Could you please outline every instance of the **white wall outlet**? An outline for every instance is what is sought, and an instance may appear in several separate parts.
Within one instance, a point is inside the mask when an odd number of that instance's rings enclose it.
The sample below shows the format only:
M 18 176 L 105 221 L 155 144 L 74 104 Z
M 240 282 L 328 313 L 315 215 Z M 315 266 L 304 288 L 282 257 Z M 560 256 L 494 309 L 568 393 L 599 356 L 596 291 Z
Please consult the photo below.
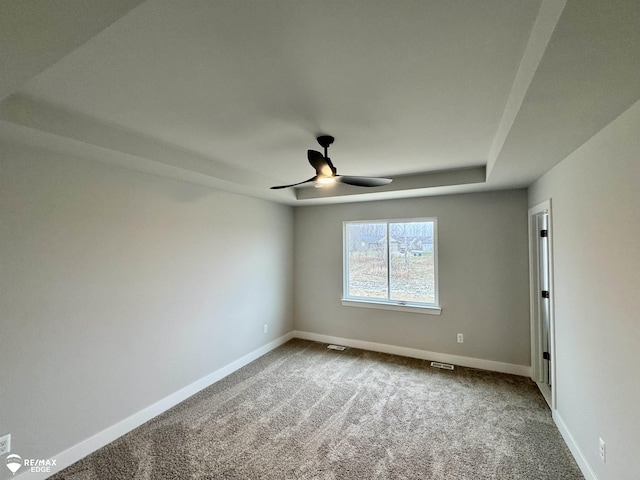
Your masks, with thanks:
M 606 445 L 603 439 L 601 438 L 599 438 L 599 454 L 603 462 L 606 462 Z
M 267 334 L 268 332 L 268 324 L 264 324 L 263 331 L 264 334 Z
M 9 434 L 2 437 L 0 437 L 0 455 L 4 455 L 10 453 L 11 449 L 11 435 Z
M 463 340 L 463 335 L 462 333 L 458 333 L 457 336 L 457 342 L 459 343 L 463 343 L 464 339 Z

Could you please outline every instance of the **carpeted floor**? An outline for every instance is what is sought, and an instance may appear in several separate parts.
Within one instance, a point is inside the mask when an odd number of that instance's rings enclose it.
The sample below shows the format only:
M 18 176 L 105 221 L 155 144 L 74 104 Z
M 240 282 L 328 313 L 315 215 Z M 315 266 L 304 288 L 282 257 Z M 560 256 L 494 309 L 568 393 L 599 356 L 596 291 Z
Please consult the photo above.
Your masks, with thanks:
M 544 399 L 529 378 L 458 367 L 454 372 L 434 369 L 425 361 L 354 349 L 339 352 L 326 349 L 327 345 L 294 339 L 52 477 L 56 480 L 203 479 L 217 480 L 292 479 L 336 480 L 401 479 L 475 480 L 492 479 L 571 480 L 584 478 L 555 426 Z

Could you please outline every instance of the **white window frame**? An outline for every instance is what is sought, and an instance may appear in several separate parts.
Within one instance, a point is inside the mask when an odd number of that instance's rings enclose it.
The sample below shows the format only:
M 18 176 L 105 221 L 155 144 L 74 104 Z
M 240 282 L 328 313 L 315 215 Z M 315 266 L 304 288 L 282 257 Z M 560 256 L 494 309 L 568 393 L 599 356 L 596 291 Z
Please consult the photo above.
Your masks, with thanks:
M 439 301 L 438 268 L 438 232 L 437 217 L 423 217 L 419 218 L 387 219 L 348 221 L 343 221 L 343 295 L 341 301 L 343 306 L 359 307 L 409 312 L 436 315 L 440 315 L 442 310 Z M 385 223 L 387 234 L 387 275 L 389 278 L 390 272 L 389 263 L 390 259 L 389 250 L 389 223 L 410 223 L 414 222 L 433 222 L 433 228 L 434 288 L 434 302 L 430 303 L 403 301 L 362 297 L 352 297 L 348 296 L 349 268 L 347 238 L 347 229 L 348 225 L 361 223 L 362 224 Z M 388 280 L 387 285 L 389 289 L 390 282 Z

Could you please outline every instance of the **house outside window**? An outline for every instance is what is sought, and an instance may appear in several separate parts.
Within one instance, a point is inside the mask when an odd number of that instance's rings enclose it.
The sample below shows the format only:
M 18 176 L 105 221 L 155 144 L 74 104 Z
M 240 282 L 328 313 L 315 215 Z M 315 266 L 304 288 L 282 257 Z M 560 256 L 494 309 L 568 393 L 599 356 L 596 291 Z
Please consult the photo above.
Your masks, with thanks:
M 440 313 L 438 300 L 437 263 L 437 218 L 420 218 L 414 219 L 363 221 L 344 221 L 343 230 L 344 274 L 343 305 L 399 309 L 423 309 L 422 313 Z

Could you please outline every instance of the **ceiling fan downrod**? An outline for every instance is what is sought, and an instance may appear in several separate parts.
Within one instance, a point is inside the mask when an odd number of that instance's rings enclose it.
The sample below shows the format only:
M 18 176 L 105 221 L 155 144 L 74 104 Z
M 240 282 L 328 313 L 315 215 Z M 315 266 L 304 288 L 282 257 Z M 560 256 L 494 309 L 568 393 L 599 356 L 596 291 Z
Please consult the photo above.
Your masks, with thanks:
M 333 143 L 335 139 L 333 136 L 327 135 L 322 135 L 317 137 L 317 140 L 320 145 L 324 148 L 324 157 L 328 159 L 328 147 Z

